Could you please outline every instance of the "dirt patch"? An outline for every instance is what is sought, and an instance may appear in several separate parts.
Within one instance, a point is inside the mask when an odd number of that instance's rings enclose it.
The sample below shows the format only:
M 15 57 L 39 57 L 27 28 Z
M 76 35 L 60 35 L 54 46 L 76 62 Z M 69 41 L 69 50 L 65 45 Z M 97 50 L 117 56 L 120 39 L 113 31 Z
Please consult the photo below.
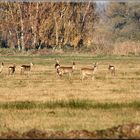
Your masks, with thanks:
M 32 129 L 28 131 L 23 133 L 23 135 L 22 133 L 23 138 L 44 138 L 46 136 L 46 132 L 40 130 L 34 129 Z
M 22 136 L 19 132 L 10 130 L 7 132 L 2 132 L 0 136 L 0 138 L 6 138 L 10 139 L 11 137 L 11 139 L 16 138 L 21 138 Z
M 42 138 L 40 139 L 51 138 L 140 138 L 140 124 L 136 124 L 133 123 L 129 124 L 121 125 L 114 127 L 103 130 L 88 131 L 86 130 L 74 130 L 67 132 L 60 131 L 52 132 L 47 132 L 36 129 L 32 129 L 28 131 L 21 134 L 18 132 L 14 131 L 2 132 L 0 136 L 0 138 L 9 138 L 7 139 L 14 138 L 24 138 L 35 139 Z

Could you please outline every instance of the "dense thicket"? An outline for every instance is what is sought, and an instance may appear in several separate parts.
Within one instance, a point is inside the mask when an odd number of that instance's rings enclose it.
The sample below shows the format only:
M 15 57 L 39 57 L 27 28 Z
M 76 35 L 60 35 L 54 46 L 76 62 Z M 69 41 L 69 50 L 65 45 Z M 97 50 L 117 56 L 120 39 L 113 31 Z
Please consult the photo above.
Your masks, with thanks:
M 89 42 L 92 38 L 92 34 L 94 30 L 94 24 L 96 19 L 95 10 L 95 3 L 38 3 L 29 3 L 31 2 L 25 3 L 26 2 L 20 3 L 12 3 L 7 2 L 3 3 L 0 3 L 0 26 L 2 41 L 3 46 L 8 47 L 12 47 L 12 48 L 16 47 L 20 50 L 24 50 L 34 48 L 40 48 L 44 46 L 47 47 L 51 47 L 54 49 L 57 47 L 64 47 L 69 45 L 75 48 L 78 45 L 83 44 Z
M 6 2 L 4 3 L 0 3 L 0 31 L 1 47 L 16 48 L 19 50 L 38 49 L 46 47 L 54 50 L 59 48 L 63 49 L 68 48 L 84 48 L 81 50 L 93 52 L 99 54 L 127 54 L 131 53 L 136 54 L 140 54 L 140 3 L 136 2 L 110 2 L 104 3 L 106 7 L 99 6 L 92 2 L 82 3 L 67 2 L 63 3 L 29 3 L 31 2 L 25 3 L 10 3 Z
M 138 3 L 131 2 L 125 3 L 122 2 L 118 3 L 110 3 L 108 6 L 106 11 L 108 19 L 108 23 L 110 26 L 110 32 L 111 30 L 113 34 L 114 32 L 114 39 L 120 38 L 134 40 L 139 40 L 140 38 L 140 4 Z
M 108 2 L 106 6 L 105 7 L 104 12 L 99 21 L 99 22 L 95 27 L 96 29 L 94 33 L 93 46 L 92 44 L 93 50 L 94 50 L 98 53 L 109 54 L 127 54 L 131 53 L 136 54 L 140 54 L 140 3 L 136 2 Z

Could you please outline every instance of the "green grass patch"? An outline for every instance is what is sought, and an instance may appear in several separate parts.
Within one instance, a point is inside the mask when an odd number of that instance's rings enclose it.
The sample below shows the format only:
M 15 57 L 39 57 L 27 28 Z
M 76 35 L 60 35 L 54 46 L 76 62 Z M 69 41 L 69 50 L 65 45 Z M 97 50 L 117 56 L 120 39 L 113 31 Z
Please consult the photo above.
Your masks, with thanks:
M 106 80 L 106 77 L 103 75 L 99 76 L 95 76 L 95 79 L 101 80 L 105 81 L 103 80 Z
M 26 87 L 27 85 L 26 81 L 24 80 L 15 80 L 10 83 L 12 83 L 11 86 L 14 87 Z
M 37 104 L 35 102 L 23 101 L 25 102 L 21 101 L 22 102 L 19 101 L 17 102 L 12 102 L 4 103 L 2 104 L 1 102 L 0 107 L 2 109 L 20 109 L 18 110 L 27 109 L 32 109 L 37 107 Z
M 66 101 L 62 100 L 58 100 L 45 102 L 44 103 L 36 102 L 30 101 L 32 102 L 27 101 L 17 102 L 1 103 L 0 104 L 0 108 L 3 109 L 18 109 L 20 110 L 25 109 L 29 110 L 27 109 L 48 109 L 63 108 L 80 109 L 114 109 L 129 108 L 140 109 L 140 102 L 138 101 L 131 102 L 127 103 L 98 103 L 88 100 L 74 100 L 73 99 Z
M 136 71 L 135 73 L 137 76 L 140 75 L 140 71 Z
M 84 59 L 89 60 L 89 59 L 92 60 L 112 60 L 110 61 L 115 60 L 128 60 L 126 61 L 130 60 L 134 60 L 137 61 L 138 59 L 138 62 L 140 58 L 135 56 L 136 57 L 132 56 L 134 57 L 129 56 L 131 57 L 125 56 L 117 56 L 113 55 L 111 56 L 101 55 L 93 56 L 93 54 L 49 54 L 45 55 L 41 55 L 37 56 L 39 55 L 35 56 L 30 55 L 26 56 L 28 55 L 13 56 L 15 55 L 9 56 L 0 56 L 1 59 L 12 60 L 10 59 L 14 60 L 18 60 L 17 59 L 27 62 L 26 61 L 28 62 L 28 60 L 39 59 L 51 59 L 55 60 L 55 58 L 58 59 L 67 61 L 68 60 L 86 60 Z
M 112 89 L 111 92 L 116 93 L 124 93 L 125 91 L 125 93 L 129 90 L 127 89 Z

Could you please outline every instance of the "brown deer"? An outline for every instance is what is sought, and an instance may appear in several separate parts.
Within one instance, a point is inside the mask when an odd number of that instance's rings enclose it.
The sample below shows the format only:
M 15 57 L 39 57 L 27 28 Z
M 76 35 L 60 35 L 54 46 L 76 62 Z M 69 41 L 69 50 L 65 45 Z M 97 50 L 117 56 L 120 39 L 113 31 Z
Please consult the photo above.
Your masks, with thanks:
M 113 74 L 115 77 L 115 66 L 109 64 L 109 65 L 108 69 L 112 76 Z
M 13 66 L 9 66 L 8 69 L 8 75 L 10 75 L 14 74 L 16 69 L 16 65 L 14 63 Z
M 59 61 L 55 59 L 56 60 L 55 69 L 61 68 L 60 67 Z
M 21 70 L 20 74 L 24 74 L 25 71 L 31 71 L 33 64 L 34 63 L 30 63 L 30 65 L 21 65 Z
M 82 81 L 83 81 L 85 77 L 91 76 L 93 81 L 94 77 L 94 75 L 96 71 L 97 67 L 97 64 L 95 63 L 92 68 L 86 68 L 88 67 L 82 68 L 81 67 L 81 71 Z
M 60 66 L 59 61 L 57 60 L 55 65 L 56 71 L 57 69 L 57 73 L 60 77 L 61 76 L 65 74 L 68 74 L 70 79 L 71 75 L 73 72 L 75 68 L 75 63 L 74 61 L 72 66 Z

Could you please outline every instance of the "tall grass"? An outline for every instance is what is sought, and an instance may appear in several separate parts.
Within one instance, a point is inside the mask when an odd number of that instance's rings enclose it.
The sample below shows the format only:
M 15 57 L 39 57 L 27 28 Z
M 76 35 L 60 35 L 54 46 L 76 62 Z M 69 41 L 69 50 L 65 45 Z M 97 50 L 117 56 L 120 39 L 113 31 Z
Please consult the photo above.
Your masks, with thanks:
M 0 109 L 20 109 L 18 110 L 27 109 L 48 109 L 63 108 L 80 109 L 114 109 L 129 108 L 140 109 L 140 102 L 137 101 L 121 103 L 101 103 L 93 102 L 89 100 L 77 100 L 71 99 L 67 101 L 65 100 L 58 100 L 45 102 L 43 103 L 30 101 L 21 101 L 5 103 L 0 103 Z
M 137 42 L 129 41 L 125 41 L 123 42 L 119 42 L 115 43 L 114 48 L 113 54 L 118 55 L 139 55 L 140 53 L 140 42 L 139 41 Z

